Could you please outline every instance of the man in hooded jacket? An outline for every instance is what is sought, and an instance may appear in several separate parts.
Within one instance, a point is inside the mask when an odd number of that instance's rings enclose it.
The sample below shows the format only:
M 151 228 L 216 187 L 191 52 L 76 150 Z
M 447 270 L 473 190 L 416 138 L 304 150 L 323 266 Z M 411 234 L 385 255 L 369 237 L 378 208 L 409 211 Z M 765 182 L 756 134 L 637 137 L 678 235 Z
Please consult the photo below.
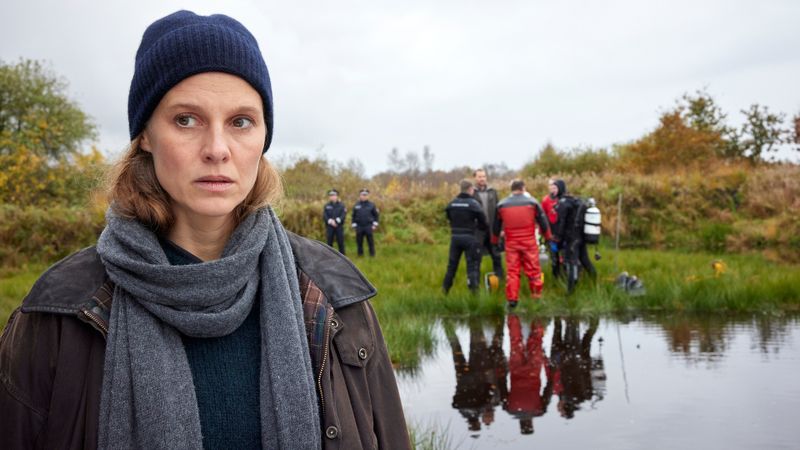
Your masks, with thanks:
M 565 182 L 560 179 L 554 182 L 558 189 L 558 202 L 555 207 L 557 221 L 553 231 L 553 239 L 558 245 L 559 251 L 563 252 L 563 261 L 567 274 L 568 292 L 572 292 L 577 281 L 579 268 L 581 266 L 594 278 L 596 274 L 596 270 L 591 262 L 583 235 L 583 224 L 578 217 L 580 200 L 568 194 Z

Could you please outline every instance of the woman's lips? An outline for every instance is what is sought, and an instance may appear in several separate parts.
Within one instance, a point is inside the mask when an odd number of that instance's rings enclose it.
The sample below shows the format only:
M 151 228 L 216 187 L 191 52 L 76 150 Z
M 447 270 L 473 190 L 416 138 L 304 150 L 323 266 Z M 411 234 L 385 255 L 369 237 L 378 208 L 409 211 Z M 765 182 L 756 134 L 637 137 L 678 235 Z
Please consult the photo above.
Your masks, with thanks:
M 234 183 L 231 179 L 221 176 L 212 176 L 208 177 L 204 177 L 200 178 L 195 181 L 195 185 L 201 189 L 206 190 L 212 192 L 219 192 L 224 191 L 232 187 Z

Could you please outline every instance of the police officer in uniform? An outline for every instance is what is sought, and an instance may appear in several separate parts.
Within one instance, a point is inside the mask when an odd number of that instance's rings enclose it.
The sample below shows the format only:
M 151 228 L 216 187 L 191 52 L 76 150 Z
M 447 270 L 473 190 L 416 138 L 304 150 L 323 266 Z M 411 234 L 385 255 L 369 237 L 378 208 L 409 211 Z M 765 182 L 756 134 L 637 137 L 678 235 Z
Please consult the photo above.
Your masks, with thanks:
M 488 229 L 486 218 L 480 203 L 474 197 L 474 187 L 471 181 L 463 179 L 460 183 L 460 194 L 449 203 L 445 210 L 446 215 L 451 227 L 451 239 L 448 264 L 443 283 L 443 292 L 448 293 L 453 284 L 453 280 L 459 264 L 462 252 L 466 260 L 468 287 L 473 292 L 477 292 L 479 287 L 479 276 L 481 252 L 481 246 L 476 236 L 479 230 L 485 233 Z
M 366 236 L 369 248 L 369 253 L 371 257 L 375 257 L 375 250 L 373 232 L 378 226 L 379 222 L 379 210 L 369 199 L 369 190 L 365 188 L 360 191 L 359 200 L 353 208 L 352 217 L 352 226 L 356 231 L 356 239 L 358 256 L 363 256 L 363 241 Z
M 335 189 L 331 189 L 328 193 L 329 201 L 325 206 L 323 212 L 323 218 L 326 228 L 326 239 L 327 245 L 332 246 L 335 237 L 340 254 L 345 254 L 344 239 L 344 224 L 346 217 L 346 207 L 339 199 L 339 192 Z

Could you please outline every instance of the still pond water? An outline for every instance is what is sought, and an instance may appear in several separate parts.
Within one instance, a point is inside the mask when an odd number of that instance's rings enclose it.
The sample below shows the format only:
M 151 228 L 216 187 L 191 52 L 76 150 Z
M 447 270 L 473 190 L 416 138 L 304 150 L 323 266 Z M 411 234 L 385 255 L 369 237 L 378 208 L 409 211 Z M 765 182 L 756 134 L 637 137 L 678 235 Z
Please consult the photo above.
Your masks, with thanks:
M 800 316 L 780 317 L 640 317 L 623 321 L 615 319 L 528 319 L 510 315 L 504 319 L 436 323 L 437 347 L 415 371 L 397 374 L 408 420 L 423 429 L 432 427 L 449 435 L 448 443 L 455 448 L 496 449 L 565 448 L 614 449 L 800 449 Z

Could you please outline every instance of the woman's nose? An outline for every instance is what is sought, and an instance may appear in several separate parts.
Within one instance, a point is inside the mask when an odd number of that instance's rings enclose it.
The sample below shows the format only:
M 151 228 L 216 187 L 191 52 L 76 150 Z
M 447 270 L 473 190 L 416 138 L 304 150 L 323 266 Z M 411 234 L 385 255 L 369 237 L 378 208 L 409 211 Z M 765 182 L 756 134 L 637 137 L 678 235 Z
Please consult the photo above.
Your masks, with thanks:
M 209 128 L 207 140 L 204 146 L 203 159 L 207 162 L 213 163 L 226 162 L 230 157 L 230 149 L 224 127 L 220 126 L 214 126 Z

